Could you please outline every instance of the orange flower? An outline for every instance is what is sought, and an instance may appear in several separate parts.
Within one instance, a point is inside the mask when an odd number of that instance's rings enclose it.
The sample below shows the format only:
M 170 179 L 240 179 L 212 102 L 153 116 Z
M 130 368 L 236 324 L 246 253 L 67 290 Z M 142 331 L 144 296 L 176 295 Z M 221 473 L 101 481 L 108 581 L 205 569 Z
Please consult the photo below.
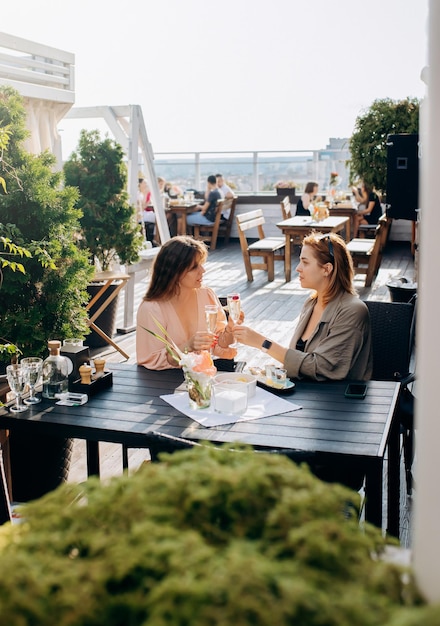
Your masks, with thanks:
M 191 370 L 195 372 L 203 373 L 209 376 L 213 376 L 216 374 L 217 370 L 214 365 L 211 354 L 207 350 L 203 350 L 197 353 L 193 352 L 183 356 L 181 360 L 181 364 Z

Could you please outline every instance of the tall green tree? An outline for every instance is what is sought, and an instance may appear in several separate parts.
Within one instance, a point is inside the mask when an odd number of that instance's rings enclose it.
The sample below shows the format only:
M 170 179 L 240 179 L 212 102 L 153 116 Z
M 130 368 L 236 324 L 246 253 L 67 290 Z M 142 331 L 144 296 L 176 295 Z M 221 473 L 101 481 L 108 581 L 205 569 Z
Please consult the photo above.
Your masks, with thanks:
M 80 194 L 78 205 L 82 211 L 81 223 L 83 236 L 82 243 L 100 263 L 103 270 L 107 270 L 117 255 L 121 263 L 133 263 L 139 259 L 139 251 L 143 241 L 136 219 L 135 207 L 128 202 L 128 194 L 126 190 L 127 170 L 124 160 L 123 148 L 113 140 L 107 137 L 102 140 L 98 130 L 87 131 L 82 129 L 77 150 L 71 156 L 64 166 L 65 179 L 67 184 L 78 188 Z
M 389 134 L 409 133 L 413 134 L 419 132 L 419 101 L 415 97 L 397 101 L 388 98 L 375 100 L 369 108 L 357 117 L 354 130 L 349 145 L 351 156 L 349 162 L 351 183 L 358 178 L 363 180 L 381 192 L 386 192 L 387 170 L 387 138 Z
M 0 176 L 6 183 L 0 187 L 0 236 L 11 239 L 17 246 L 24 246 L 33 256 L 26 259 L 25 272 L 7 272 L 0 291 L 0 326 L 2 335 L 21 347 L 26 355 L 46 355 L 46 339 L 82 336 L 88 333 L 87 316 L 84 305 L 88 300 L 86 287 L 93 270 L 88 260 L 88 256 L 78 245 L 80 209 L 75 207 L 78 197 L 78 191 L 71 187 L 63 187 L 63 174 L 54 171 L 55 157 L 48 152 L 38 155 L 32 155 L 25 150 L 23 144 L 28 132 L 25 125 L 26 114 L 20 94 L 10 87 L 1 87 L 0 92 L 0 127 L 9 129 L 10 134 L 6 152 L 0 163 Z M 40 263 L 45 257 L 48 263 Z

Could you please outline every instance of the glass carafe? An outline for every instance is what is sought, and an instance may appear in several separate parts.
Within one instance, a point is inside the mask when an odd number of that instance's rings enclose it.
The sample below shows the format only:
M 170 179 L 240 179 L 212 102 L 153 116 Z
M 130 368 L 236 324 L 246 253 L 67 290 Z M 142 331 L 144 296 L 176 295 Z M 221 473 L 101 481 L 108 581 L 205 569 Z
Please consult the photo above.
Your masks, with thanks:
M 64 394 L 68 392 L 69 359 L 60 355 L 61 342 L 56 340 L 48 340 L 49 356 L 44 360 L 43 367 L 43 389 L 42 394 L 44 398 L 51 399 L 59 399 Z

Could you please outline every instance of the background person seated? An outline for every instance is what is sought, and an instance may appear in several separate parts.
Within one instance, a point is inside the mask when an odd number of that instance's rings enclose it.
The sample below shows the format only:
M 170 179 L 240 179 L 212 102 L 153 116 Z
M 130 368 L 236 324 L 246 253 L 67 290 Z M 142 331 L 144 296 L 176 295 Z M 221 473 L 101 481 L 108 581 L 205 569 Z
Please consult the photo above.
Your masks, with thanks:
M 170 198 L 176 198 L 182 195 L 182 190 L 178 186 L 171 183 L 167 181 L 162 177 L 157 177 L 160 194 L 167 194 Z
M 145 229 L 145 235 L 147 240 L 152 242 L 154 246 L 159 244 L 155 240 L 155 231 L 156 217 L 152 203 L 151 192 L 145 179 L 143 178 L 139 178 L 139 184 L 137 200 L 138 212 L 139 217 L 138 219 L 139 223 L 143 222 Z M 166 215 L 171 238 L 177 235 L 177 219 L 176 215 L 169 211 L 166 211 Z
M 355 187 L 352 188 L 355 199 L 359 203 L 356 214 L 354 216 L 354 237 L 358 237 L 359 226 L 362 224 L 377 224 L 382 214 L 382 209 L 379 196 L 373 189 L 373 188 L 364 182 L 361 182 L 360 190 Z
M 216 174 L 217 185 L 222 196 L 222 198 L 226 199 L 235 198 L 234 194 L 231 188 L 226 183 L 222 174 Z M 222 219 L 228 220 L 231 210 L 230 208 L 222 211 Z
M 147 240 L 152 242 L 154 237 L 155 223 L 155 215 L 153 207 L 151 204 L 151 192 L 145 179 L 140 177 L 138 180 L 137 206 L 138 210 L 138 223 L 143 226 L 145 232 L 145 236 Z
M 308 182 L 302 195 L 297 204 L 296 215 L 311 215 L 309 207 L 310 205 L 316 197 L 318 192 L 318 183 L 312 181 Z
M 214 223 L 215 219 L 217 203 L 222 197 L 217 185 L 217 181 L 215 175 L 209 175 L 207 181 L 207 189 L 205 197 L 205 201 L 200 210 L 187 216 L 187 225 L 191 226 L 196 224 L 201 225 L 208 224 L 210 225 Z

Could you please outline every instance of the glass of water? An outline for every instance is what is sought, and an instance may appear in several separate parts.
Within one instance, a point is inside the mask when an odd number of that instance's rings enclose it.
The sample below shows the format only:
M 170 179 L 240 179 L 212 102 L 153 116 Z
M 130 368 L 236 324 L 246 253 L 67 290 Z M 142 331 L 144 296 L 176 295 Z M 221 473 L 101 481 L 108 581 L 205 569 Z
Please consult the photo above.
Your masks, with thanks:
M 29 405 L 36 404 L 42 401 L 40 398 L 35 395 L 35 387 L 42 382 L 42 373 L 43 359 L 36 357 L 27 357 L 20 360 L 20 363 L 27 371 L 30 394 L 28 398 L 24 399 L 24 404 Z
M 6 370 L 8 383 L 11 390 L 14 393 L 16 401 L 14 405 L 10 407 L 10 411 L 15 412 L 22 412 L 29 408 L 22 403 L 22 396 L 28 383 L 27 370 L 20 364 L 12 364 L 7 366 Z

